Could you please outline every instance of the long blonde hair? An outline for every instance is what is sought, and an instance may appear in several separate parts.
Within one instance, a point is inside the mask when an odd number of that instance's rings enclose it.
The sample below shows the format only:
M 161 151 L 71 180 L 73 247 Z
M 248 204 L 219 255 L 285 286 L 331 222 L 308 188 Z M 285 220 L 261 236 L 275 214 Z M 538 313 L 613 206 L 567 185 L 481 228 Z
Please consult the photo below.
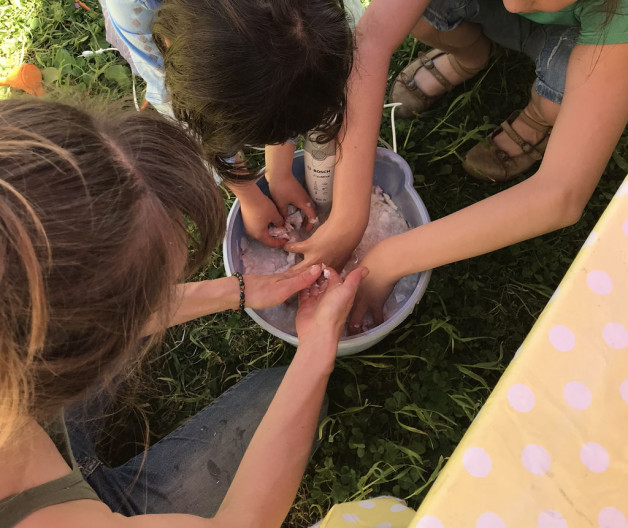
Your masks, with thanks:
M 0 448 L 29 416 L 43 423 L 94 385 L 109 380 L 138 358 L 148 342 L 142 342 L 142 329 L 153 312 L 166 313 L 175 284 L 183 272 L 179 266 L 191 223 L 195 225 L 189 271 L 206 261 L 224 232 L 225 212 L 220 192 L 201 158 L 200 147 L 173 123 L 145 113 L 110 111 L 88 113 L 70 105 L 28 98 L 0 101 Z

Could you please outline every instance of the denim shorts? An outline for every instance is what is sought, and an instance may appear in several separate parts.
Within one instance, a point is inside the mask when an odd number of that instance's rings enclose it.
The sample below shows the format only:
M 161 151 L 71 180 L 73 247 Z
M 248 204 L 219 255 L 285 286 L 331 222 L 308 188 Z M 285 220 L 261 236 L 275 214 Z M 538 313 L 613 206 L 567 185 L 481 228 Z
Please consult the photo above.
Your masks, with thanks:
M 438 31 L 450 31 L 466 20 L 479 24 L 488 38 L 501 46 L 527 54 L 535 63 L 537 78 L 534 85 L 535 91 L 542 96 L 560 105 L 564 92 L 567 66 L 571 52 L 577 41 L 580 31 L 580 27 L 539 24 L 506 10 L 501 0 L 432 0 L 424 13 L 423 18 Z

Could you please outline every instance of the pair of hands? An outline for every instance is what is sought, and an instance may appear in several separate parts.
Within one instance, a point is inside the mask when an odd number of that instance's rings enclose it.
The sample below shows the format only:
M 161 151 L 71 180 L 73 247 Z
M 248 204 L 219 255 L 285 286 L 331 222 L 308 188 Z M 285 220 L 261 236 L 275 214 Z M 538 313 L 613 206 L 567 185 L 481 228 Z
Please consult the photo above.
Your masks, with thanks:
M 332 213 L 329 219 L 308 239 L 300 242 L 286 243 L 286 239 L 272 238 L 267 227 L 272 224 L 277 227 L 282 227 L 288 214 L 288 206 L 292 205 L 301 210 L 306 217 L 305 227 L 308 234 L 315 227 L 318 216 L 313 201 L 303 187 L 291 173 L 280 177 L 276 175 L 269 179 L 269 183 L 272 199 L 262 193 L 256 185 L 245 193 L 238 193 L 245 230 L 251 236 L 269 247 L 283 247 L 287 252 L 303 254 L 304 260 L 296 267 L 300 270 L 317 263 L 323 263 L 337 270 L 342 269 L 360 240 L 363 233 L 353 225 L 340 225 Z
M 284 225 L 290 203 L 306 215 L 306 232 L 312 231 L 317 214 L 313 201 L 304 188 L 293 175 L 290 168 L 294 149 L 292 144 L 278 146 L 266 146 L 267 172 L 266 176 L 273 199 L 263 194 L 255 184 L 250 183 L 245 191 L 237 193 L 240 200 L 244 226 L 247 233 L 269 247 L 283 247 L 286 251 L 303 254 L 303 260 L 293 270 L 302 271 L 313 265 L 322 263 L 336 270 L 341 270 L 362 238 L 363 226 L 334 214 L 334 209 L 328 219 L 308 240 L 286 244 L 285 240 L 272 237 L 268 231 L 269 223 L 279 227 Z M 353 335 L 362 331 L 362 321 L 365 314 L 371 312 L 375 326 L 383 322 L 382 307 L 396 281 L 386 279 L 384 271 L 377 263 L 377 258 L 372 250 L 362 263 L 371 272 L 360 288 L 350 320 L 349 333 Z M 251 308 L 261 308 L 278 304 L 306 286 L 297 279 L 296 289 L 284 288 L 296 279 L 290 273 L 283 275 L 274 275 L 276 282 L 267 284 L 257 306 L 251 304 Z M 255 279 L 266 283 L 274 279 L 258 277 Z M 271 298 L 267 294 L 272 291 Z
M 261 275 L 248 275 L 244 277 L 247 287 L 246 306 L 255 309 L 263 309 L 280 304 L 296 293 L 300 292 L 297 320 L 297 331 L 301 338 L 303 332 L 308 333 L 309 324 L 321 328 L 324 322 L 339 336 L 351 309 L 348 328 L 349 335 L 360 333 L 363 329 L 362 321 L 368 311 L 372 314 L 375 326 L 383 322 L 382 307 L 394 285 L 369 272 L 368 265 L 359 267 L 348 275 L 343 283 L 338 274 L 333 268 L 327 268 L 329 275 L 328 280 L 321 280 L 323 269 L 321 265 L 313 265 L 304 269 L 295 267 L 281 274 Z M 312 307 L 320 305 L 321 314 L 313 316 Z M 330 293 L 343 284 L 341 291 L 350 293 Z M 329 312 L 334 316 L 320 315 Z M 368 254 L 364 263 L 368 264 Z
M 326 279 L 323 274 L 323 266 L 313 265 L 304 270 L 293 269 L 281 274 L 265 275 L 252 275 L 244 277 L 247 290 L 247 307 L 261 309 L 279 304 L 295 293 L 299 291 L 299 307 L 296 320 L 297 332 L 300 340 L 317 340 L 330 337 L 339 340 L 361 280 L 368 275 L 368 269 L 361 267 L 353 271 L 342 281 L 336 271 L 331 268 L 325 268 Z

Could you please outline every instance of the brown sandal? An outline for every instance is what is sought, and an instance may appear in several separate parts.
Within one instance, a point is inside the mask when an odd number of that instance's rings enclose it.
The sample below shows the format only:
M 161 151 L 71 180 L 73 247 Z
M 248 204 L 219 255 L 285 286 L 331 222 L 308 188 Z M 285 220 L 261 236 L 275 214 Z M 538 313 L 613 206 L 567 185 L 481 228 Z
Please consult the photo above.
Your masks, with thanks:
M 487 138 L 488 146 L 483 142 L 476 144 L 467 154 L 463 162 L 463 169 L 470 175 L 478 179 L 494 182 L 500 182 L 507 181 L 523 173 L 542 159 L 553 127 L 540 123 L 532 118 L 523 110 L 516 110 L 501 125 L 491 132 Z M 524 140 L 511 126 L 518 117 L 532 128 L 543 133 L 543 137 L 534 145 Z M 493 140 L 500 132 L 504 132 L 522 149 L 520 154 L 512 156 L 497 147 Z
M 403 118 L 410 118 L 432 106 L 443 94 L 431 96 L 425 94 L 417 85 L 414 78 L 419 69 L 426 68 L 445 89 L 445 93 L 450 92 L 455 86 L 435 67 L 434 60 L 441 55 L 447 55 L 452 67 L 463 80 L 469 79 L 485 68 L 490 58 L 490 53 L 486 64 L 481 67 L 471 69 L 460 65 L 453 55 L 435 48 L 426 53 L 420 52 L 418 58 L 401 71 L 394 81 L 389 94 L 389 102 L 393 103 L 398 102 L 403 104 L 396 111 L 396 116 Z

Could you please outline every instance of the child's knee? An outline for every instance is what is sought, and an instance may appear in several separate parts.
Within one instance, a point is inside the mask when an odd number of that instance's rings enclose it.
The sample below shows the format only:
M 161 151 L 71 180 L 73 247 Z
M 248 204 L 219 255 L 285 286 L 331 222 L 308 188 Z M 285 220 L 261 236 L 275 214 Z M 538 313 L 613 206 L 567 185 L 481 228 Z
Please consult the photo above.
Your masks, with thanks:
M 483 34 L 481 25 L 467 21 L 464 21 L 454 28 L 447 31 L 443 31 L 439 30 L 423 18 L 420 18 L 411 33 L 416 38 L 420 41 L 432 47 L 442 48 L 447 49 L 467 47 L 475 43 Z
M 433 40 L 439 38 L 438 36 L 441 32 L 423 18 L 421 16 L 411 31 L 411 35 L 421 42 L 428 44 Z

